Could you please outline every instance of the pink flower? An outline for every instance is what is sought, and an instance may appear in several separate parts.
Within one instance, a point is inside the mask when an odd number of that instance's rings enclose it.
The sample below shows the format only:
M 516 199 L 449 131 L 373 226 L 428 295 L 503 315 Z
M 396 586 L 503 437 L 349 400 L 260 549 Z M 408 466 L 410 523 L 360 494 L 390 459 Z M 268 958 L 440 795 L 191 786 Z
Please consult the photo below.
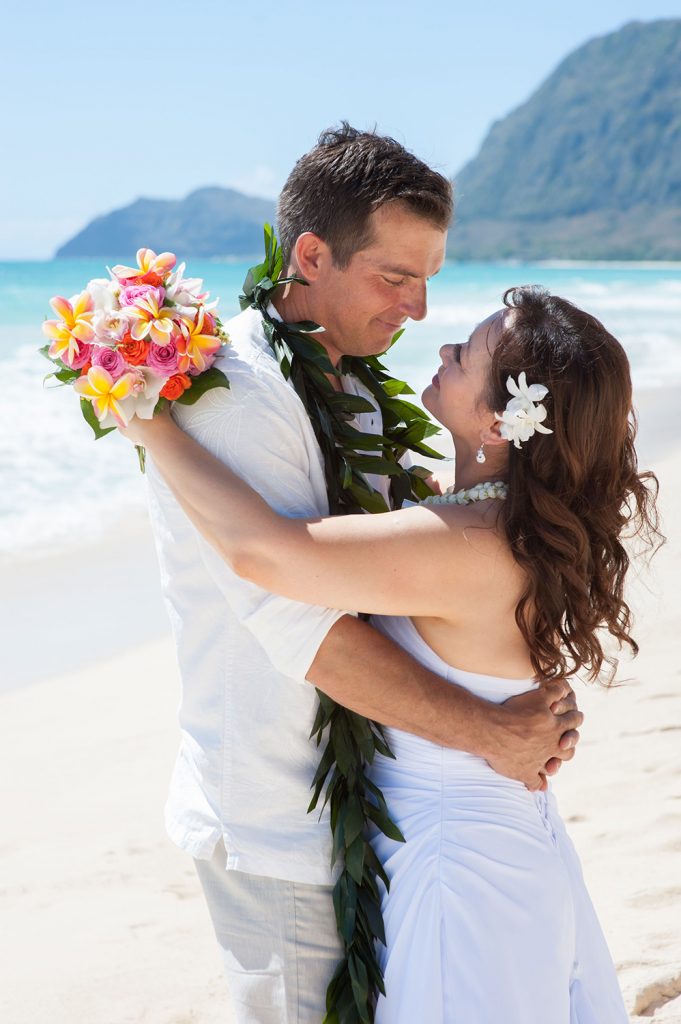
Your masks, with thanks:
M 153 370 L 163 376 L 171 376 L 178 372 L 178 351 L 173 339 L 166 344 L 160 346 L 152 342 L 147 359 L 147 365 Z
M 119 353 L 114 349 L 107 346 L 95 346 L 92 355 L 92 365 L 100 367 L 108 372 L 114 380 L 118 379 L 124 374 L 129 371 L 128 365 Z
M 77 352 L 69 358 L 69 354 L 66 350 L 62 353 L 61 360 L 73 369 L 82 369 L 87 363 L 91 361 L 92 353 L 94 346 L 88 343 L 82 342 L 78 342 Z
M 148 284 L 140 285 L 129 285 L 122 288 L 119 295 L 119 302 L 120 306 L 134 305 L 139 299 L 145 297 L 151 292 L 159 291 L 160 304 L 162 304 L 164 296 L 164 292 L 162 288 L 157 289 L 153 286 Z
M 136 304 L 125 307 L 126 316 L 134 320 L 130 330 L 132 338 L 137 341 L 147 339 L 161 346 L 166 345 L 177 326 L 173 316 L 173 310 L 162 305 L 166 294 L 163 288 L 149 288 L 147 294 L 137 299 Z
M 140 248 L 137 253 L 138 268 L 132 268 L 120 265 L 114 266 L 113 273 L 122 285 L 132 281 L 142 284 L 160 285 L 174 267 L 177 259 L 173 253 L 165 252 L 158 255 L 152 250 L 148 248 Z

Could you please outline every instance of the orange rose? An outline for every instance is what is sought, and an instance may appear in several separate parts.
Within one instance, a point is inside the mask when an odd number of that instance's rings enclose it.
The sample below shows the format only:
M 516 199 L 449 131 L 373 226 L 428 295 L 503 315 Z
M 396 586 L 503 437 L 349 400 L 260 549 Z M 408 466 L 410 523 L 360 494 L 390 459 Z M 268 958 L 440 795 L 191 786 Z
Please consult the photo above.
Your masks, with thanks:
M 215 319 L 210 313 L 205 313 L 201 333 L 208 335 L 214 335 L 216 330 L 216 324 Z
M 146 362 L 150 344 L 147 340 L 135 341 L 130 334 L 125 334 L 125 340 L 116 349 L 129 365 L 144 365 Z
M 81 369 L 80 376 L 87 376 L 88 372 L 93 364 L 89 360 Z
M 191 378 L 187 374 L 182 373 L 171 376 L 167 381 L 164 386 L 160 391 L 160 395 L 172 401 L 180 397 L 192 384 Z

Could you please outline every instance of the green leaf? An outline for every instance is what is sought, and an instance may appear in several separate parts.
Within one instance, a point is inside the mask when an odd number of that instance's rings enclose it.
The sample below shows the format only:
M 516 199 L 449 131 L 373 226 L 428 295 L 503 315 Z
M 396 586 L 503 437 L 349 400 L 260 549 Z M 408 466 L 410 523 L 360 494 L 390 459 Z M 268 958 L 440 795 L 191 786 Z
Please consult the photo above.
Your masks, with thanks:
M 347 412 L 351 417 L 360 413 L 376 413 L 376 407 L 368 400 L 359 396 L 339 393 L 333 393 L 327 397 L 327 403 L 332 409 L 336 409 L 340 412 Z
M 390 881 L 381 863 L 370 844 L 366 844 L 365 849 L 365 861 L 370 870 L 381 879 L 388 891 L 390 886 Z
M 178 398 L 174 400 L 183 405 L 192 405 L 210 390 L 217 388 L 229 388 L 229 382 L 224 372 L 213 366 L 198 376 L 193 378 L 192 385 Z
M 383 917 L 379 905 L 370 896 L 364 888 L 360 888 L 358 892 L 358 898 L 361 909 L 367 920 L 370 930 L 384 946 L 386 942 Z
M 344 834 L 346 847 L 350 845 L 362 834 L 364 826 L 364 811 L 361 800 L 357 794 L 350 794 L 347 799 L 347 811 L 344 823 Z
M 312 782 L 312 787 L 315 791 L 315 796 L 313 801 L 308 808 L 308 812 L 314 809 L 325 780 L 336 759 L 334 746 L 330 741 L 325 749 Z
M 337 765 L 342 774 L 347 775 L 354 765 L 355 757 L 352 738 L 345 715 L 340 715 L 337 720 L 332 726 L 333 748 Z
M 74 370 L 69 368 L 64 368 L 64 369 L 57 371 L 50 375 L 63 383 L 67 384 L 71 383 L 80 377 L 82 373 L 78 370 Z
M 333 896 L 334 907 L 340 935 L 346 943 L 351 944 L 356 922 L 358 899 L 358 891 L 353 879 L 344 871 L 334 887 Z
M 405 332 L 405 328 L 401 328 L 394 334 L 391 340 L 388 350 L 393 347 L 402 336 Z
M 368 845 L 361 834 L 347 847 L 345 855 L 345 865 L 351 876 L 358 885 L 362 883 L 362 876 L 364 867 L 365 851 Z
M 387 837 L 398 842 L 406 842 L 405 838 L 396 824 L 383 812 L 379 808 L 367 805 L 367 815 Z
M 95 436 L 95 441 L 116 430 L 116 427 L 102 429 L 96 416 L 91 402 L 81 397 L 80 404 L 82 415 L 93 431 Z
M 371 491 L 365 486 L 354 482 L 348 489 L 356 499 L 360 507 L 371 513 L 378 513 L 387 512 L 388 509 L 384 499 L 380 493 L 376 491 Z
M 406 382 L 395 379 L 389 379 L 383 386 L 383 390 L 388 397 L 394 397 L 401 394 L 416 394 L 413 390 Z
M 368 1008 L 369 992 L 369 987 L 367 970 L 365 964 L 351 952 L 348 961 L 348 965 L 352 986 L 353 993 L 362 1024 L 371 1024 L 371 1019 Z
M 312 366 L 316 366 L 324 373 L 336 375 L 336 371 L 331 362 L 325 348 L 313 338 L 303 334 L 290 333 L 286 339 L 294 355 L 309 362 Z
M 392 463 L 383 458 L 360 457 L 356 458 L 348 455 L 347 462 L 352 468 L 361 472 L 376 475 L 385 475 L 404 474 L 404 470 L 396 463 Z

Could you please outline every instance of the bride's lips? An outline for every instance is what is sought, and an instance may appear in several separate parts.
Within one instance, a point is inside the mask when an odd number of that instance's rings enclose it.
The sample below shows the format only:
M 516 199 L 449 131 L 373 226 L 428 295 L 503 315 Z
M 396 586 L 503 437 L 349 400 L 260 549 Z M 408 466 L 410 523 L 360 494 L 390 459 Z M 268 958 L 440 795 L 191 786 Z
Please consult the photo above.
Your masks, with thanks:
M 432 384 L 438 389 L 440 388 L 439 376 L 437 373 L 433 376 L 432 380 Z

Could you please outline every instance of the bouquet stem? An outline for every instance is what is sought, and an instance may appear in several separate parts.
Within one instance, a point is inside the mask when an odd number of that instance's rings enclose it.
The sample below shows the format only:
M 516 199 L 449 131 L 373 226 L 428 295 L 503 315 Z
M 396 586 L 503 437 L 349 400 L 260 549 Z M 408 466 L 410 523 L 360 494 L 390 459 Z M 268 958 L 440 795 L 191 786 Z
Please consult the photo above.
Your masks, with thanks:
M 134 446 L 138 456 L 139 465 L 141 473 L 145 474 L 146 464 L 146 452 L 144 447 L 140 445 L 136 445 Z

